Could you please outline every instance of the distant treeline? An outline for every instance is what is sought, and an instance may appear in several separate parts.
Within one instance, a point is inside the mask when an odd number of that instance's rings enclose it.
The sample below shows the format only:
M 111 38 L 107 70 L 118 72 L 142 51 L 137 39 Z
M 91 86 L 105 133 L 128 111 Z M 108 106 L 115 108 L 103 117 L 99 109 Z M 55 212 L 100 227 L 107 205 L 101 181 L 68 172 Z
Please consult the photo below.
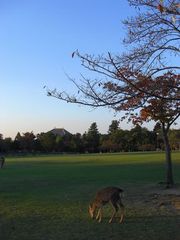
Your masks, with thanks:
M 153 131 L 150 131 L 146 128 L 142 127 L 138 125 L 130 130 L 124 130 L 119 127 L 119 121 L 113 120 L 110 126 L 107 134 L 100 134 L 96 122 L 92 123 L 88 131 L 83 134 L 78 133 L 74 134 L 70 134 L 68 133 L 62 136 L 56 135 L 52 132 L 42 133 L 36 135 L 32 132 L 28 132 L 21 134 L 18 132 L 14 140 L 10 138 L 3 138 L 3 134 L 0 134 L 0 152 L 5 154 L 14 153 L 53 153 L 57 152 L 78 153 L 85 153 L 108 152 L 120 152 L 147 151 L 164 150 L 164 145 L 160 127 L 157 123 Z M 170 130 L 169 137 L 170 145 L 172 150 L 180 150 L 180 129 L 174 129 Z

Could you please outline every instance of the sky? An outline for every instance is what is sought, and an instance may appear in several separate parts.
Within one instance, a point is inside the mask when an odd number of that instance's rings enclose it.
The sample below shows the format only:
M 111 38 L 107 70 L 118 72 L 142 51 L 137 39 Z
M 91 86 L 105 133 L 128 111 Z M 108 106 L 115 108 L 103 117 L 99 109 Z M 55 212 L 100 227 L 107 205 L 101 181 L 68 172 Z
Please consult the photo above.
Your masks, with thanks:
M 78 79 L 83 69 L 79 61 L 71 57 L 73 51 L 77 49 L 82 53 L 88 53 L 96 55 L 109 52 L 116 53 L 122 52 L 124 49 L 122 42 L 126 32 L 122 24 L 122 20 L 133 14 L 133 9 L 128 6 L 127 0 L 114 0 L 112 1 L 94 0 L 0 0 L 0 87 L 1 91 L 0 98 L 0 133 L 5 137 L 10 137 L 14 138 L 18 132 L 23 133 L 33 131 L 35 134 L 48 131 L 54 128 L 64 128 L 72 133 L 85 133 L 94 121 L 98 126 L 99 132 L 106 133 L 112 120 L 119 119 L 120 115 L 115 116 L 113 111 L 104 108 L 93 110 L 90 108 L 66 103 L 54 98 L 47 96 L 46 91 L 43 87 L 46 86 L 51 89 L 56 88 L 60 90 L 72 90 L 72 85 L 68 79 L 66 74 Z M 129 129 L 133 126 L 125 122 L 120 124 L 120 128 Z

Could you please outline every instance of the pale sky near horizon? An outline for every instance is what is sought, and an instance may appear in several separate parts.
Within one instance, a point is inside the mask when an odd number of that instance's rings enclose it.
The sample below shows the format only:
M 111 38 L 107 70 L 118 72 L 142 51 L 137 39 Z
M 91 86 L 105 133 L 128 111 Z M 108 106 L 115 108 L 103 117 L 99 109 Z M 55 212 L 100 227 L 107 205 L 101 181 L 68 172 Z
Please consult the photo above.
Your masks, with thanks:
M 98 128 L 101 133 L 106 133 L 112 120 L 119 119 L 120 114 L 114 117 L 114 112 L 104 108 L 93 110 L 89 108 L 65 103 L 51 97 L 47 97 L 46 92 L 43 86 L 47 86 L 52 89 L 71 89 L 72 87 L 67 78 L 66 73 L 73 77 L 78 78 L 83 70 L 79 61 L 71 58 L 72 52 L 78 48 L 80 52 L 98 55 L 109 51 L 115 53 L 123 51 L 122 41 L 125 36 L 125 30 L 121 22 L 124 19 L 132 15 L 133 9 L 128 6 L 127 0 L 115 0 L 111 1 L 93 0 L 26 0 L 0 0 L 0 28 L 1 32 L 0 43 L 0 84 L 1 88 L 0 101 L 1 110 L 0 119 L 0 133 L 5 137 L 10 137 L 14 138 L 17 132 L 23 133 L 33 131 L 35 134 L 48 131 L 55 127 L 60 128 L 64 128 L 72 133 L 83 133 L 87 131 L 92 122 L 97 122 Z M 124 129 L 131 128 L 133 124 L 122 123 L 120 126 Z

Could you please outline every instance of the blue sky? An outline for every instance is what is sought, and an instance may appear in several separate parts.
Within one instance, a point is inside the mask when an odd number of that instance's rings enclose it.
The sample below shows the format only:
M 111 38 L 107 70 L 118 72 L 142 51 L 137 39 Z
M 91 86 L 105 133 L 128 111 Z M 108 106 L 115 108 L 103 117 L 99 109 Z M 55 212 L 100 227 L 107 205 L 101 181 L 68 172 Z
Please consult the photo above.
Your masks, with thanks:
M 46 96 L 46 92 L 43 86 L 45 85 L 52 89 L 54 88 L 70 90 L 72 86 L 66 77 L 66 73 L 73 77 L 78 78 L 83 70 L 78 60 L 71 57 L 72 52 L 77 49 L 81 52 L 95 54 L 105 53 L 109 51 L 115 53 L 123 51 L 122 40 L 125 35 L 125 31 L 121 22 L 125 18 L 132 15 L 133 11 L 128 5 L 127 0 L 115 0 L 111 1 L 93 0 L 16 0 L 0 0 L 0 29 L 1 33 L 0 42 L 0 84 L 1 88 L 0 101 L 1 112 L 0 117 L 0 132 L 5 137 L 10 137 L 14 138 L 18 131 L 21 133 L 32 131 L 36 134 L 41 132 L 45 132 L 55 127 L 63 127 L 73 133 L 79 132 L 84 133 L 89 127 L 92 122 L 97 122 L 100 133 L 105 133 L 113 119 L 118 119 L 119 116 L 114 117 L 114 112 L 103 108 L 96 110 L 71 104 L 64 103 L 58 100 Z M 122 123 L 121 128 L 130 128 L 133 126 Z

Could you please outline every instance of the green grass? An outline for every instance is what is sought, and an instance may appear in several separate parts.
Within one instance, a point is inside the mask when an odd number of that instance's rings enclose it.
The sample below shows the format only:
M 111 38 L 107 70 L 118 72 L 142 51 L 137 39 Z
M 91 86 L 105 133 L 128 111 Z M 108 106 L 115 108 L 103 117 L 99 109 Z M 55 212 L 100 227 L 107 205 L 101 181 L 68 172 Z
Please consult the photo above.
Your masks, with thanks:
M 133 239 L 144 240 L 178 240 L 180 235 L 180 231 L 178 227 L 179 216 L 171 214 L 165 211 L 158 212 L 150 206 L 134 204 L 134 197 L 141 195 L 143 196 L 146 188 L 156 186 L 158 182 L 164 181 L 165 168 L 164 163 L 164 153 L 138 153 L 130 154 L 110 154 L 76 155 L 43 156 L 31 157 L 7 158 L 5 169 L 0 170 L 0 240 L 7 240 L 81 240 L 85 239 L 102 240 L 114 240 L 118 239 L 127 240 Z M 105 208 L 103 222 L 100 224 L 90 219 L 87 210 L 88 205 L 96 190 L 102 187 L 111 185 L 120 186 L 125 190 L 124 204 L 126 205 L 126 218 L 123 224 L 116 223 L 108 224 L 108 219 L 111 209 L 108 207 Z M 174 178 L 176 182 L 180 182 L 180 153 L 173 153 Z

